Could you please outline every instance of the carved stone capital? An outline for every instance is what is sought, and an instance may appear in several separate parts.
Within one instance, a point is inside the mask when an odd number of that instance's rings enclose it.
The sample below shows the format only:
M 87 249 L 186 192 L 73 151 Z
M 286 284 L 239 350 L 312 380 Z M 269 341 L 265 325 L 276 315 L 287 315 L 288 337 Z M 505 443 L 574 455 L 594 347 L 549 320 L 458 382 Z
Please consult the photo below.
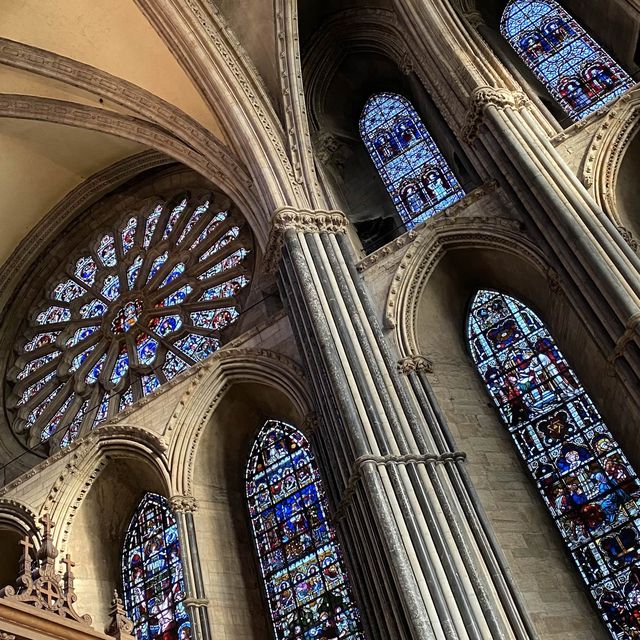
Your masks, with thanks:
M 185 606 L 187 609 L 194 608 L 204 608 L 209 604 L 209 600 L 206 598 L 200 598 L 188 597 L 183 600 Z
M 345 233 L 348 225 L 348 220 L 342 212 L 335 210 L 309 210 L 303 209 L 299 210 L 289 207 L 284 207 L 277 210 L 272 218 L 270 235 L 264 259 L 264 268 L 267 273 L 274 273 L 279 262 L 284 241 L 284 233 L 289 230 L 306 233 Z
M 475 89 L 470 98 L 466 121 L 461 132 L 462 137 L 466 142 L 471 143 L 477 135 L 478 131 L 484 120 L 484 114 L 489 107 L 494 107 L 500 110 L 511 109 L 518 110 L 529 105 L 529 100 L 523 92 L 518 91 L 514 92 L 503 88 L 496 88 L 488 86 L 482 86 Z
M 170 504 L 173 511 L 179 513 L 192 513 L 196 511 L 198 507 L 196 499 L 192 496 L 175 495 L 170 498 Z
M 398 365 L 398 372 L 405 375 L 422 371 L 429 373 L 433 373 L 433 364 L 431 360 L 425 356 L 421 355 L 413 355 L 399 360 Z

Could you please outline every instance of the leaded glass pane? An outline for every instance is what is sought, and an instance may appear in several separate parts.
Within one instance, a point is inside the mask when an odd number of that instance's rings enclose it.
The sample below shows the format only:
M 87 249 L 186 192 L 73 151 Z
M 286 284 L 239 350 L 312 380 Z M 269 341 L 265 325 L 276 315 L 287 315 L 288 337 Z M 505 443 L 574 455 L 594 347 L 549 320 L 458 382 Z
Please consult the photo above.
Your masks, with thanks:
M 516 52 L 547 88 L 554 98 L 572 119 L 578 120 L 597 110 L 632 87 L 633 80 L 584 30 L 555 0 L 512 0 L 505 9 L 501 24 L 501 32 Z
M 183 574 L 178 526 L 166 499 L 159 495 L 147 492 L 131 519 L 125 538 L 122 554 L 122 577 L 125 607 L 130 618 L 134 623 L 134 634 L 138 640 L 187 640 L 191 637 L 189 616 L 184 605 L 186 594 Z
M 373 96 L 367 101 L 360 119 L 360 135 L 407 229 L 412 228 L 455 202 L 465 195 L 462 188 L 415 110 L 407 100 L 401 96 L 389 93 L 381 93 Z
M 636 615 L 640 592 L 640 567 L 637 550 L 640 546 L 640 515 L 638 507 L 640 488 L 635 472 L 576 376 L 539 317 L 530 309 L 514 298 L 495 291 L 481 290 L 474 297 L 467 323 L 467 336 L 472 356 L 479 372 L 507 428 L 600 611 L 613 639 L 624 640 L 640 635 L 640 621 Z
M 360 626 L 359 613 L 353 602 L 335 534 L 327 518 L 327 505 L 315 460 L 309 444 L 301 432 L 290 425 L 279 421 L 268 421 L 261 430 L 253 446 L 248 463 L 246 485 L 249 510 L 269 607 L 277 640 L 296 638 L 364 638 Z

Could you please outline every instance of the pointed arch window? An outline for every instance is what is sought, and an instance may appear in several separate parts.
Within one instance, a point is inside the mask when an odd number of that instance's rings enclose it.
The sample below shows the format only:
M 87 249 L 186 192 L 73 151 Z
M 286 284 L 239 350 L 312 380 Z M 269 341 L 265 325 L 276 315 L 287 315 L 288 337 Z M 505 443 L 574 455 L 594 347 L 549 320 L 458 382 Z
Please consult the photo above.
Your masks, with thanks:
M 613 638 L 623 640 L 640 635 L 640 620 L 637 614 L 640 600 L 640 523 L 638 506 L 640 487 L 634 470 L 615 440 L 592 402 L 541 320 L 534 312 L 516 299 L 496 291 L 480 290 L 473 299 L 467 322 L 467 335 L 472 356 L 482 379 L 534 480 Z
M 585 31 L 555 0 L 512 0 L 507 6 L 502 16 L 501 32 L 522 60 L 529 66 L 555 99 L 572 119 L 578 120 L 595 111 L 633 86 L 633 80 Z
M 131 520 L 124 541 L 122 556 L 122 573 L 124 600 L 128 616 L 133 620 L 135 637 L 139 640 L 189 640 L 191 633 L 190 621 L 184 605 L 185 591 L 178 527 L 168 502 L 163 496 L 148 492 L 142 499 Z
M 402 96 L 390 93 L 379 93 L 371 97 L 365 105 L 360 120 L 360 135 L 388 191 L 405 226 L 410 229 L 463 197 L 464 191 L 413 106 Z
M 362 639 L 358 610 L 353 602 L 335 534 L 327 518 L 327 504 L 317 466 L 308 441 L 300 431 L 285 422 L 271 420 L 266 422 L 257 437 L 252 448 L 247 469 L 246 488 L 251 521 L 276 639 L 303 638 L 339 638 Z

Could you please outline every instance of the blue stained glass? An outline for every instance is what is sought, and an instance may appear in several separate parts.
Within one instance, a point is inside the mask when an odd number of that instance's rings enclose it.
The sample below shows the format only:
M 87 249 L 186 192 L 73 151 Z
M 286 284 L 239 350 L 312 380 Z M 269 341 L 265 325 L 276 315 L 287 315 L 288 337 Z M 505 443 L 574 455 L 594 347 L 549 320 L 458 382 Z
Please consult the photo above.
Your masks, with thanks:
M 132 388 L 130 386 L 125 392 L 121 394 L 119 405 L 119 412 L 124 410 L 133 404 L 134 400 Z
M 360 135 L 406 227 L 410 229 L 462 198 L 465 193 L 415 110 L 407 100 L 399 95 L 387 93 L 373 95 L 366 103 L 360 119 Z
M 208 210 L 209 206 L 209 202 L 207 201 L 195 209 L 189 220 L 188 224 L 186 225 L 179 238 L 177 244 L 179 245 L 185 238 L 190 232 L 195 225 L 199 222 L 202 217 Z
M 190 285 L 185 285 L 162 300 L 159 306 L 165 307 L 182 304 L 193 290 Z
M 104 284 L 102 288 L 102 293 L 108 300 L 113 301 L 117 299 L 120 295 L 120 282 L 117 274 L 112 274 L 106 278 Z
M 545 85 L 553 97 L 574 120 L 579 120 L 600 108 L 633 86 L 633 80 L 584 30 L 555 0 L 512 0 L 507 6 L 502 16 L 501 31 L 515 51 Z
M 106 360 L 106 354 L 103 354 L 86 376 L 84 381 L 88 384 L 94 384 L 97 380 L 101 372 Z
M 215 286 L 206 290 L 200 298 L 199 301 L 209 301 L 227 298 L 231 297 L 237 294 L 242 288 L 248 284 L 248 279 L 244 276 L 239 276 L 228 281 Z
M 173 209 L 170 215 L 163 235 L 163 239 L 167 239 L 171 233 L 177 222 L 184 211 L 187 205 L 187 201 L 185 198 L 180 204 Z
M 233 307 L 225 308 L 194 312 L 190 314 L 191 321 L 193 325 L 205 329 L 220 330 L 235 321 L 239 314 L 237 310 Z
M 71 313 L 69 309 L 57 306 L 51 306 L 36 316 L 36 324 L 54 324 L 68 321 L 71 317 Z
M 147 283 L 149 283 L 158 272 L 168 259 L 168 252 L 165 252 L 159 256 L 153 261 L 149 274 L 147 278 Z
M 88 255 L 77 260 L 74 271 L 74 275 L 90 286 L 94 284 L 97 271 L 97 267 L 95 261 Z
M 217 350 L 220 346 L 220 341 L 211 337 L 194 334 L 189 334 L 175 342 L 175 346 L 195 361 L 199 361 L 204 359 Z
M 40 333 L 35 336 L 24 345 L 23 349 L 28 352 L 37 350 L 43 347 L 54 343 L 56 339 L 60 332 L 58 331 L 54 331 L 52 332 L 46 332 Z
M 170 315 L 168 316 L 164 316 L 151 318 L 148 323 L 149 328 L 159 335 L 164 337 L 178 330 L 182 325 L 182 321 L 179 315 Z
M 126 254 L 135 244 L 135 235 L 137 227 L 137 217 L 132 217 L 128 220 L 127 224 L 123 230 L 121 235 L 123 254 Z
M 153 211 L 148 215 L 145 227 L 145 233 L 143 243 L 144 249 L 149 248 L 154 233 L 161 215 L 163 206 L 158 204 Z
M 99 406 L 91 428 L 94 429 L 106 420 L 108 412 L 109 404 L 109 396 L 106 392 L 103 397 Z
M 533 479 L 602 615 L 613 639 L 624 640 L 640 635 L 640 621 L 635 614 L 637 601 L 629 595 L 640 586 L 640 515 L 638 507 L 640 487 L 634 470 L 603 421 L 595 406 L 538 316 L 518 300 L 495 291 L 481 290 L 474 297 L 467 323 L 467 335 L 472 356 L 479 372 Z
M 42 414 L 46 408 L 50 405 L 53 400 L 58 394 L 62 388 L 62 386 L 60 386 L 55 389 L 39 404 L 30 412 L 28 416 L 26 421 L 27 427 L 31 427 L 38 419 Z
M 200 257 L 199 261 L 203 261 L 221 250 L 231 242 L 237 238 L 239 234 L 239 227 L 233 226 L 217 241 L 206 251 Z
M 128 616 L 134 623 L 133 632 L 138 640 L 191 640 L 190 621 L 183 602 L 186 596 L 181 557 L 181 547 L 177 524 L 167 500 L 158 494 L 146 493 L 132 517 L 126 533 L 121 556 L 122 578 L 125 606 Z
M 80 317 L 84 319 L 102 317 L 107 312 L 107 307 L 105 303 L 97 299 L 95 299 L 83 306 L 80 310 Z
M 196 240 L 192 244 L 190 248 L 193 249 L 207 238 L 218 225 L 228 217 L 228 211 L 222 211 L 218 212 L 208 224 L 206 228 L 202 231 Z
M 23 404 L 29 400 L 37 395 L 48 383 L 56 377 L 56 371 L 54 370 L 49 373 L 26 389 L 25 390 L 17 404 L 19 406 Z
M 80 297 L 86 293 L 86 289 L 74 281 L 72 280 L 66 280 L 57 285 L 54 290 L 52 296 L 54 299 L 62 302 L 69 302 L 76 298 Z
M 166 355 L 164 364 L 162 370 L 168 381 L 189 367 L 189 364 L 172 352 L 170 350 Z
M 158 343 L 156 340 L 144 334 L 139 334 L 136 339 L 137 356 L 139 364 L 146 366 L 150 366 L 154 361 L 157 355 Z
M 83 421 L 90 407 L 90 401 L 86 400 L 79 409 L 73 420 L 66 429 L 60 444 L 62 448 L 66 447 L 78 437 Z
M 260 432 L 253 446 L 247 468 L 246 487 L 250 517 L 275 633 L 277 640 L 293 638 L 365 638 L 360 627 L 359 613 L 353 602 L 335 534 L 327 518 L 327 506 L 314 456 L 308 442 L 301 432 L 290 425 L 279 421 L 268 421 Z
M 96 348 L 96 345 L 92 345 L 92 346 L 86 349 L 79 354 L 73 358 L 70 368 L 70 372 L 74 372 L 79 369 L 82 364 L 93 350 Z
M 28 362 L 17 376 L 17 380 L 22 380 L 28 377 L 32 373 L 55 359 L 60 355 L 60 351 L 56 350 L 49 354 L 44 355 Z
M 240 248 L 231 254 L 199 276 L 198 279 L 203 280 L 209 279 L 222 272 L 237 267 L 245 258 L 249 253 L 245 248 Z
M 144 261 L 142 256 L 138 255 L 135 259 L 131 266 L 127 270 L 127 279 L 128 287 L 130 290 L 134 289 L 139 273 Z
M 85 340 L 99 330 L 99 326 L 92 326 L 82 327 L 76 330 L 74 334 L 70 338 L 66 340 L 65 345 L 67 347 L 72 347 L 76 345 Z
M 104 236 L 100 241 L 97 251 L 98 257 L 103 264 L 108 267 L 114 267 L 117 261 L 116 254 L 116 248 L 115 239 L 113 235 L 109 233 Z
M 129 362 L 128 353 L 125 345 L 121 350 L 115 361 L 110 380 L 113 385 L 118 384 L 122 378 L 126 375 L 129 369 Z
M 155 374 L 148 375 L 143 375 L 141 378 L 142 384 L 143 394 L 146 395 L 151 393 L 160 387 L 160 382 Z
M 66 414 L 69 407 L 75 398 L 73 393 L 63 404 L 45 427 L 41 430 L 41 441 L 44 441 L 51 437 L 57 430 Z
M 185 266 L 184 263 L 179 263 L 173 267 L 173 268 L 160 285 L 159 288 L 165 287 L 183 274 L 185 270 Z

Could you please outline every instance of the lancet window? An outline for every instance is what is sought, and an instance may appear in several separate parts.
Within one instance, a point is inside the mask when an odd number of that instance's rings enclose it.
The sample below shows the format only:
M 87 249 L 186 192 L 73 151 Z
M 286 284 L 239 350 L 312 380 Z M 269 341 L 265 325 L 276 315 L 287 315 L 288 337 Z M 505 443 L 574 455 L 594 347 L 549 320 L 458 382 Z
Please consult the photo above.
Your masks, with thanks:
M 481 377 L 564 540 L 613 638 L 623 640 L 640 635 L 638 604 L 640 600 L 640 531 L 638 527 L 638 504 L 640 489 L 636 474 L 591 400 L 539 317 L 530 309 L 514 298 L 496 291 L 482 290 L 475 295 L 468 317 L 467 330 L 471 353 Z
M 371 97 L 365 105 L 360 120 L 360 135 L 381 177 L 406 228 L 410 229 L 463 197 L 464 191 L 413 106 L 402 96 L 390 93 L 380 93 Z
M 289 424 L 271 420 L 264 425 L 253 445 L 247 469 L 246 487 L 251 521 L 267 598 L 277 640 L 300 638 L 310 639 L 333 638 L 364 639 L 360 629 L 359 614 L 353 602 L 335 534 L 327 518 L 327 504 L 317 466 L 309 444 L 301 432 Z
M 49 438 L 65 446 L 82 431 L 92 429 L 220 348 L 220 332 L 239 317 L 237 303 L 249 281 L 251 256 L 249 236 L 226 202 L 221 207 L 212 193 L 197 196 L 186 194 L 166 200 L 152 200 L 138 212 L 131 212 L 96 236 L 88 246 L 72 252 L 67 262 L 52 278 L 28 316 L 7 378 L 11 388 L 8 406 L 16 433 L 25 433 L 30 445 Z
M 125 538 L 122 556 L 122 576 L 125 607 L 128 615 L 134 623 L 134 634 L 138 640 L 189 640 L 191 633 L 190 621 L 184 605 L 185 591 L 178 527 L 167 500 L 159 494 L 146 493 L 131 520 Z
M 529 66 L 555 99 L 572 119 L 578 120 L 595 111 L 633 86 L 632 79 L 585 31 L 555 0 L 512 0 L 505 9 L 501 23 L 501 32 L 524 62 Z

